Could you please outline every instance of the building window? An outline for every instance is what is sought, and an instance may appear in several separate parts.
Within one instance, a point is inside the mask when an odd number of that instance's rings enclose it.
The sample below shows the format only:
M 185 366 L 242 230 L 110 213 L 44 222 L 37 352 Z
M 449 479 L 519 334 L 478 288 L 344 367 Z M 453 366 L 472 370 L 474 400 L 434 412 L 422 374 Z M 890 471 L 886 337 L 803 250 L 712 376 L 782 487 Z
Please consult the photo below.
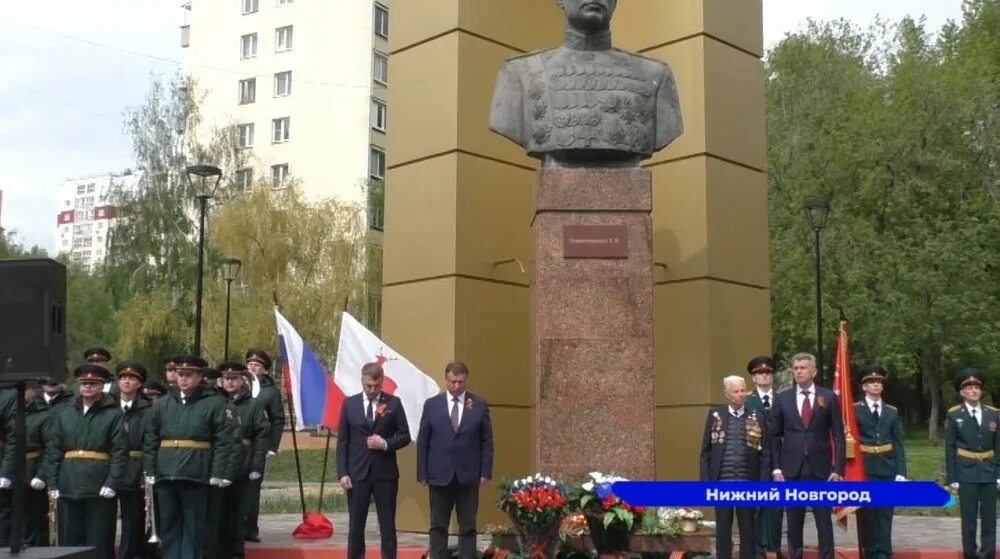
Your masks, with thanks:
M 241 59 L 246 59 L 254 57 L 257 55 L 257 33 L 253 33 L 241 36 L 240 48 L 241 55 Z
M 95 184 L 93 183 L 91 183 L 87 185 L 87 189 L 86 192 L 89 193 L 93 193 L 95 190 Z
M 290 117 L 283 117 L 283 118 L 272 119 L 272 143 L 278 143 L 287 142 L 290 137 L 289 131 L 290 123 Z
M 385 174 L 385 164 L 386 166 L 385 153 L 381 149 L 373 146 L 370 151 L 370 176 L 379 179 L 383 179 Z
M 276 0 L 276 6 L 288 5 L 293 3 L 293 0 Z
M 86 185 L 78 185 L 77 188 L 77 193 L 78 195 L 85 194 L 86 190 Z
M 369 330 L 376 333 L 380 332 L 381 323 L 382 293 L 369 293 L 367 296 L 367 326 Z
M 254 143 L 254 123 L 249 123 L 238 125 L 239 145 L 242 148 L 252 148 Z
M 383 101 L 377 99 L 373 99 L 371 108 L 372 128 L 379 131 L 386 132 L 387 106 Z
M 236 187 L 242 191 L 248 191 L 252 189 L 253 177 L 253 168 L 246 168 L 244 169 L 238 169 L 235 174 Z
M 387 84 L 388 76 L 388 57 L 384 54 L 376 51 L 374 54 L 373 63 L 373 76 L 374 80 L 382 84 Z
M 243 9 L 242 14 L 248 14 L 257 12 L 259 8 L 259 0 L 243 0 Z
M 291 93 L 291 71 L 285 71 L 285 72 L 274 73 L 274 97 L 280 97 L 289 96 Z
M 275 52 L 283 52 L 292 50 L 293 36 L 293 26 L 284 26 L 276 29 Z
M 376 3 L 375 5 L 374 24 L 374 30 L 376 34 L 384 38 L 388 38 L 388 21 L 389 15 L 388 8 L 380 4 Z
M 271 165 L 272 183 L 272 188 L 277 189 L 283 188 L 286 186 L 289 173 L 289 168 L 288 164 Z
M 250 78 L 248 79 L 240 80 L 239 85 L 239 104 L 249 104 L 255 102 L 255 86 L 256 78 Z

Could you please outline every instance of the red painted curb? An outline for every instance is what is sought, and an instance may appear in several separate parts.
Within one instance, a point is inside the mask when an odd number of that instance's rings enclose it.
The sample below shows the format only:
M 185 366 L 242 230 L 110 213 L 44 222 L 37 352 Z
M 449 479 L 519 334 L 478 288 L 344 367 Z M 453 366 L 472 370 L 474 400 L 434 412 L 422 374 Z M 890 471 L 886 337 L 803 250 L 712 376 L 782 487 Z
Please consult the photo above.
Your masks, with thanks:
M 346 547 L 329 545 L 277 546 L 248 546 L 246 548 L 246 559 L 347 559 L 347 552 Z M 962 551 L 955 549 L 896 549 L 893 553 L 894 559 L 962 559 Z M 421 559 L 426 548 L 398 548 L 397 553 L 397 559 Z M 840 549 L 835 552 L 836 559 L 860 559 L 857 549 Z M 380 549 L 374 548 L 369 547 L 366 551 L 366 559 L 381 559 Z M 819 554 L 817 549 L 805 549 L 803 559 L 819 559 Z

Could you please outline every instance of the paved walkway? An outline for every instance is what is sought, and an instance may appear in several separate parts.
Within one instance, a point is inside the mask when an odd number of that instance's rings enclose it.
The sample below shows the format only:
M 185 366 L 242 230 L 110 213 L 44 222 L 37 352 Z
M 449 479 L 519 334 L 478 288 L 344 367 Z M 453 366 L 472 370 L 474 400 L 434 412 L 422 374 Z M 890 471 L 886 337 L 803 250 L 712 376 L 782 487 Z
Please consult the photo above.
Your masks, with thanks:
M 895 516 L 894 521 L 894 548 L 899 549 L 961 549 L 960 520 L 956 518 L 938 517 Z M 335 524 L 334 534 L 331 539 L 314 541 L 294 540 L 292 536 L 293 529 L 301 522 L 301 516 L 296 514 L 262 515 L 260 522 L 262 543 L 247 546 L 263 545 L 288 544 L 307 546 L 346 546 L 347 513 L 330 513 L 326 515 Z M 852 518 L 847 533 L 834 525 L 836 549 L 857 548 L 855 524 Z M 400 548 L 425 548 L 427 544 L 427 535 L 423 533 L 398 533 L 398 544 Z M 367 541 L 370 548 L 377 549 L 379 545 L 378 524 L 372 512 L 367 528 Z M 805 526 L 805 543 L 808 548 L 817 545 L 815 525 L 811 515 L 807 515 Z M 479 539 L 479 549 L 485 549 L 489 544 L 489 538 L 481 535 Z M 449 542 L 453 545 L 457 542 L 454 535 Z M 787 546 L 787 538 L 782 542 Z

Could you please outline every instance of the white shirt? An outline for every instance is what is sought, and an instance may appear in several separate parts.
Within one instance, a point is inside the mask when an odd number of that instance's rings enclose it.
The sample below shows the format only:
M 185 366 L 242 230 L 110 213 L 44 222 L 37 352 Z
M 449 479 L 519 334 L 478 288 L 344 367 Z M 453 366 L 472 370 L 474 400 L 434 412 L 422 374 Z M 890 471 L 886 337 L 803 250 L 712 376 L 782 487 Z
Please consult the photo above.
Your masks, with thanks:
M 762 402 L 764 401 L 764 396 L 767 396 L 769 404 L 773 405 L 774 399 L 773 389 L 767 390 L 769 391 L 764 391 L 758 387 L 756 391 Z
M 975 420 L 980 427 L 982 423 L 982 407 L 977 405 L 978 406 L 973 406 L 967 403 L 966 404 L 966 408 L 970 415 L 972 415 Z
M 126 412 L 131 407 L 134 402 L 134 400 L 129 401 L 121 400 L 120 404 L 123 412 Z
M 86 415 L 88 411 L 90 408 L 90 406 L 89 406 L 85 404 L 82 405 L 83 415 Z
M 447 406 L 446 410 L 450 418 L 452 408 L 454 404 L 454 398 L 458 398 L 458 423 L 460 424 L 464 414 L 466 393 L 464 392 L 457 396 L 453 396 L 449 393 L 446 393 L 447 397 Z
M 810 391 L 809 396 L 810 409 L 815 411 L 815 406 L 816 388 L 814 384 L 806 388 L 802 388 L 795 384 L 797 406 L 801 414 L 802 408 L 805 397 L 802 393 L 804 389 Z
M 740 418 L 743 414 L 745 410 L 744 406 L 738 409 L 735 409 L 731 406 L 728 407 L 730 414 L 731 414 L 737 418 Z
M 376 418 L 378 405 L 378 400 L 380 396 L 375 396 L 375 398 L 369 398 L 367 394 L 363 393 L 363 413 L 367 419 L 368 407 L 370 402 L 372 406 L 372 421 L 374 422 Z
M 43 397 L 46 404 L 52 403 L 51 402 L 54 397 L 54 396 L 51 395 L 47 393 L 43 393 Z
M 881 399 L 875 400 L 867 396 L 865 398 L 866 404 L 871 412 L 874 413 L 875 411 L 874 405 L 875 407 L 876 403 L 879 407 L 878 411 L 880 415 L 880 418 L 884 410 L 884 405 Z

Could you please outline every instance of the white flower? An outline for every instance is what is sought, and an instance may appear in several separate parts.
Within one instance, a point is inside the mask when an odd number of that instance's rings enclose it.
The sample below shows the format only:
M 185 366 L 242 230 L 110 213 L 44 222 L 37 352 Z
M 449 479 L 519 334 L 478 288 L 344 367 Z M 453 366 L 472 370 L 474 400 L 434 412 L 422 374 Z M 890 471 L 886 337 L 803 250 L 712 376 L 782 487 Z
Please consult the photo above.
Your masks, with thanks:
M 585 482 L 587 483 L 583 483 L 581 487 L 586 491 L 592 491 L 594 486 L 594 482 Z

